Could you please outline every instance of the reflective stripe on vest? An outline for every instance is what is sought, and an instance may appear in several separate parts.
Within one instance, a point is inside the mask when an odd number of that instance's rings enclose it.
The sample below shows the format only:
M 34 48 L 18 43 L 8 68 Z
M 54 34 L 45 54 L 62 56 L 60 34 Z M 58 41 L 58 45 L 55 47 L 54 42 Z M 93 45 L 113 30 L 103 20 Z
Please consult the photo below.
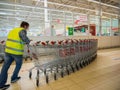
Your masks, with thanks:
M 17 40 L 7 39 L 7 41 L 15 42 L 16 43 L 23 44 L 25 43 Z
M 24 50 L 21 50 L 9 47 L 6 46 L 6 48 L 14 51 L 20 52 L 24 52 Z

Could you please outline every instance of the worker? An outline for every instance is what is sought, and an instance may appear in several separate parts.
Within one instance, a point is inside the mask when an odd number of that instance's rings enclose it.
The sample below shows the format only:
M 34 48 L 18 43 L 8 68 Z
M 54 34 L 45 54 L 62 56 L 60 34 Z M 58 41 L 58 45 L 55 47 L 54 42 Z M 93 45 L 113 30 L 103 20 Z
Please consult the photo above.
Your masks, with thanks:
M 54 25 L 52 25 L 51 28 L 51 36 L 56 36 L 56 30 L 54 29 Z
M 8 36 L 7 37 L 5 49 L 5 60 L 1 70 L 0 79 L 0 90 L 4 90 L 9 88 L 10 86 L 10 84 L 6 84 L 8 76 L 8 70 L 13 61 L 15 61 L 16 66 L 14 70 L 13 74 L 11 78 L 11 83 L 14 83 L 18 81 L 18 79 L 19 81 L 21 77 L 19 76 L 18 75 L 21 68 L 22 64 L 23 61 L 21 60 L 23 59 L 24 47 L 25 44 L 29 44 L 30 42 L 29 38 L 27 36 L 27 31 L 29 27 L 29 23 L 28 23 L 24 21 L 23 21 L 20 26 L 20 27 L 15 28 L 9 32 Z

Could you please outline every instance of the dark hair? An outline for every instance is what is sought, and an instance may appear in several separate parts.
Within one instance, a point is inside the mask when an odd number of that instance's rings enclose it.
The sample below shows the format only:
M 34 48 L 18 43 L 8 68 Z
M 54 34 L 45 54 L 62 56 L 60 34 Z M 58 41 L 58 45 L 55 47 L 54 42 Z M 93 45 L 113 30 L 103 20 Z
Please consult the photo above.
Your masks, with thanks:
M 29 23 L 24 21 L 22 21 L 20 25 L 20 27 L 26 27 L 24 26 L 29 27 Z

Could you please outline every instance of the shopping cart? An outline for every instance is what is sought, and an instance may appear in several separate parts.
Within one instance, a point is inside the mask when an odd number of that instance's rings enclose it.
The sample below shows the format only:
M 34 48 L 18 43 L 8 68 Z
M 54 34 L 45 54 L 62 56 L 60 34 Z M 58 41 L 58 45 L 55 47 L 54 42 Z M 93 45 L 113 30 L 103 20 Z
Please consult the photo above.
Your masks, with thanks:
M 35 68 L 36 68 L 37 72 L 37 79 L 36 82 L 37 80 L 37 85 L 38 87 L 39 79 L 39 73 L 42 73 L 43 72 L 46 78 L 46 80 L 47 84 L 49 79 L 48 77 L 49 73 L 55 72 L 58 65 L 57 66 L 58 62 L 57 58 L 58 54 L 58 45 L 54 44 L 57 42 L 51 41 L 52 42 L 47 41 L 45 42 L 40 42 L 34 45 L 30 46 L 29 47 L 30 51 L 32 51 L 31 55 L 29 56 L 33 56 L 35 59 L 33 60 L 34 62 L 35 67 L 32 68 L 31 67 L 29 76 L 31 79 L 32 74 L 32 70 Z
M 39 41 L 35 43 L 32 45 L 28 46 L 29 50 L 28 49 L 29 53 L 28 53 L 31 59 L 33 56 L 34 67 L 32 67 L 29 71 L 29 78 L 33 77 L 32 76 L 32 70 L 35 69 L 36 69 L 37 73 L 36 78 L 36 85 L 39 86 L 39 81 L 41 73 L 44 73 L 46 79 L 46 83 L 49 83 L 49 77 L 53 72 L 54 80 L 57 80 L 59 76 L 63 77 L 67 74 L 68 75 L 71 73 L 76 71 L 88 65 L 89 64 L 96 58 L 97 54 L 97 40 L 95 39 L 86 39 L 82 40 L 72 39 L 65 39 L 67 40 L 55 41 L 44 41 L 46 42 Z

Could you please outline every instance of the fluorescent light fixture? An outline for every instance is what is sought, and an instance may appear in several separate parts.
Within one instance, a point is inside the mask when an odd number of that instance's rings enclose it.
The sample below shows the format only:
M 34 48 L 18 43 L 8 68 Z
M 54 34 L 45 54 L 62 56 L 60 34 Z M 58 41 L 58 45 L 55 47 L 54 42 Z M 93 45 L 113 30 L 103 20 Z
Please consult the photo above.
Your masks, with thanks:
M 41 15 L 45 13 L 35 12 L 33 12 L 25 10 L 20 10 L 8 9 L 0 8 L 1 11 L 9 11 L 13 12 L 11 11 L 16 12 L 21 12 L 32 13 L 41 14 Z
M 97 1 L 93 0 L 89 0 L 87 1 L 99 4 L 110 7 L 118 9 L 120 9 L 120 8 L 109 4 L 104 3 Z
M 35 1 L 42 1 L 40 0 L 32 0 Z
M 0 15 L 7 15 L 9 13 L 1 12 L 0 11 Z
M 17 20 L 22 20 L 22 18 L 16 17 Z

